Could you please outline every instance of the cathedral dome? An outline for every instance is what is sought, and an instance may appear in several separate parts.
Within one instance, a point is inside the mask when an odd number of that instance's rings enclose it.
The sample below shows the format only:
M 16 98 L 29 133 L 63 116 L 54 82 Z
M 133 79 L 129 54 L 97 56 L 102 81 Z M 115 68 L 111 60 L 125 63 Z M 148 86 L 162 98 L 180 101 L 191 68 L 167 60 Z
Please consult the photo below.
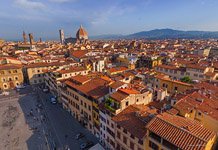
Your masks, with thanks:
M 87 40 L 88 38 L 88 34 L 85 29 L 81 26 L 80 27 L 78 31 L 77 30 L 76 36 L 77 40 Z

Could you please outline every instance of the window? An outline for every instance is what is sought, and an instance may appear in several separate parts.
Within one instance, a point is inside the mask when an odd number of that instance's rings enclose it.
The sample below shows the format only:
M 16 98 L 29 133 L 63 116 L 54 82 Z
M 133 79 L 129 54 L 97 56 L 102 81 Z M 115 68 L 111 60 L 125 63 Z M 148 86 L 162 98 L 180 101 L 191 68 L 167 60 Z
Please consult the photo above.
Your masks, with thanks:
M 178 147 L 164 139 L 163 140 L 163 145 L 168 148 L 171 149 L 178 149 Z
M 120 129 L 120 125 L 117 125 L 117 128 Z
M 175 87 L 174 90 L 177 91 L 178 89 L 178 87 Z
M 199 75 L 200 78 L 203 78 L 203 75 Z
M 41 70 L 37 70 L 38 74 L 40 71 Z
M 119 144 L 117 144 L 116 150 L 120 150 L 121 149 Z
M 124 135 L 123 137 L 123 141 L 126 145 L 127 143 L 127 139 Z
M 121 137 L 120 132 L 117 131 L 117 136 L 120 140 Z
M 143 140 L 139 139 L 138 142 L 139 144 L 143 145 Z
M 12 81 L 12 78 L 9 78 L 9 81 Z
M 198 115 L 201 116 L 201 112 L 198 112 Z
M 91 112 L 91 106 L 89 104 L 88 108 Z
M 150 132 L 149 135 L 151 138 L 159 142 L 161 142 L 161 137 L 158 135 L 152 132 Z
M 131 137 L 133 140 L 135 138 L 134 135 L 131 134 L 130 138 Z
M 130 141 L 130 148 L 133 150 L 134 150 L 134 143 Z
M 15 77 L 15 80 L 18 80 L 18 77 Z
M 150 147 L 154 150 L 158 150 L 159 149 L 158 146 L 159 145 L 157 145 L 151 141 L 149 141 L 149 147 Z
M 129 104 L 128 100 L 126 103 L 126 106 L 130 105 Z
M 123 132 L 127 134 L 127 130 L 125 129 L 123 129 Z

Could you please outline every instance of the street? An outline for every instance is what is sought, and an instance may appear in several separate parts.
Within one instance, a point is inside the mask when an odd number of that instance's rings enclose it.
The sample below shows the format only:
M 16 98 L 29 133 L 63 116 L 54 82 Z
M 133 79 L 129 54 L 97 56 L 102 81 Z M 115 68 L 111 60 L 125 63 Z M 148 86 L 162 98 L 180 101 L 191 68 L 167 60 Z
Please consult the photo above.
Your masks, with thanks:
M 49 121 L 49 125 L 51 128 L 53 134 L 54 132 L 55 144 L 58 150 L 59 149 L 64 149 L 65 147 L 69 147 L 69 148 L 75 150 L 80 149 L 80 144 L 81 144 L 87 141 L 91 141 L 96 144 L 97 144 L 98 141 L 94 135 L 86 129 L 71 116 L 70 113 L 63 109 L 60 104 L 52 104 L 49 99 L 52 95 L 49 93 L 44 93 L 40 88 L 36 88 L 40 96 L 41 101 L 44 107 L 44 109 Z M 75 139 L 75 137 L 79 132 L 84 133 L 85 137 L 78 140 Z
M 10 91 L 10 95 L 0 97 L 0 121 L 4 123 L 0 127 L 1 136 L 0 137 L 0 149 L 18 149 L 23 150 L 27 149 L 32 150 L 51 150 L 55 149 L 60 150 L 79 150 L 82 143 L 89 141 L 91 141 L 95 144 L 99 141 L 93 135 L 72 117 L 69 112 L 63 109 L 60 104 L 52 104 L 49 99 L 51 95 L 50 93 L 45 93 L 38 87 L 33 87 L 29 86 L 24 89 L 22 89 L 18 92 Z M 84 137 L 78 140 L 75 139 L 76 135 L 80 132 L 84 134 Z

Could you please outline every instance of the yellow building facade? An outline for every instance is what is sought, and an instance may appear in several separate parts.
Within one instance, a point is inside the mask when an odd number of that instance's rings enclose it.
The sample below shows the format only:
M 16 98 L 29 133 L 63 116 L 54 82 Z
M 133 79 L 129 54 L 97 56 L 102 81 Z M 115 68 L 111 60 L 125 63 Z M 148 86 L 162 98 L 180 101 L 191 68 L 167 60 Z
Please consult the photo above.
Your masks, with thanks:
M 0 90 L 3 90 L 12 89 L 19 85 L 22 85 L 24 80 L 23 75 L 22 69 L 22 65 L 10 64 L 3 64 L 5 65 L 0 65 Z
M 193 88 L 194 87 L 190 84 L 178 81 L 179 80 L 173 80 L 171 79 L 167 76 L 162 77 L 161 75 L 161 77 L 159 76 L 154 77 L 156 78 L 156 86 L 157 84 L 159 88 L 163 88 L 167 90 L 167 92 L 172 94 L 176 92 L 186 92 L 184 91 L 189 90 Z

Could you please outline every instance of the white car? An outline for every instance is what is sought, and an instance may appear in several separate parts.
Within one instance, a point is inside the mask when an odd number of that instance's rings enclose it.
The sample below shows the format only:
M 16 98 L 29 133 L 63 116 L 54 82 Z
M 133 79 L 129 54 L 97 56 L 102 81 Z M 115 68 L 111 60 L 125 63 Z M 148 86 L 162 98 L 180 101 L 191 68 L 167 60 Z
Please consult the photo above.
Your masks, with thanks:
M 9 92 L 4 91 L 3 93 L 2 91 L 2 95 L 6 96 L 9 95 Z
M 53 96 L 50 100 L 52 104 L 56 104 L 57 102 L 55 98 Z
M 45 93 L 49 91 L 46 87 L 45 89 L 44 87 L 43 92 L 45 92 Z
M 21 85 L 17 85 L 16 88 L 19 89 L 23 89 L 27 86 Z

